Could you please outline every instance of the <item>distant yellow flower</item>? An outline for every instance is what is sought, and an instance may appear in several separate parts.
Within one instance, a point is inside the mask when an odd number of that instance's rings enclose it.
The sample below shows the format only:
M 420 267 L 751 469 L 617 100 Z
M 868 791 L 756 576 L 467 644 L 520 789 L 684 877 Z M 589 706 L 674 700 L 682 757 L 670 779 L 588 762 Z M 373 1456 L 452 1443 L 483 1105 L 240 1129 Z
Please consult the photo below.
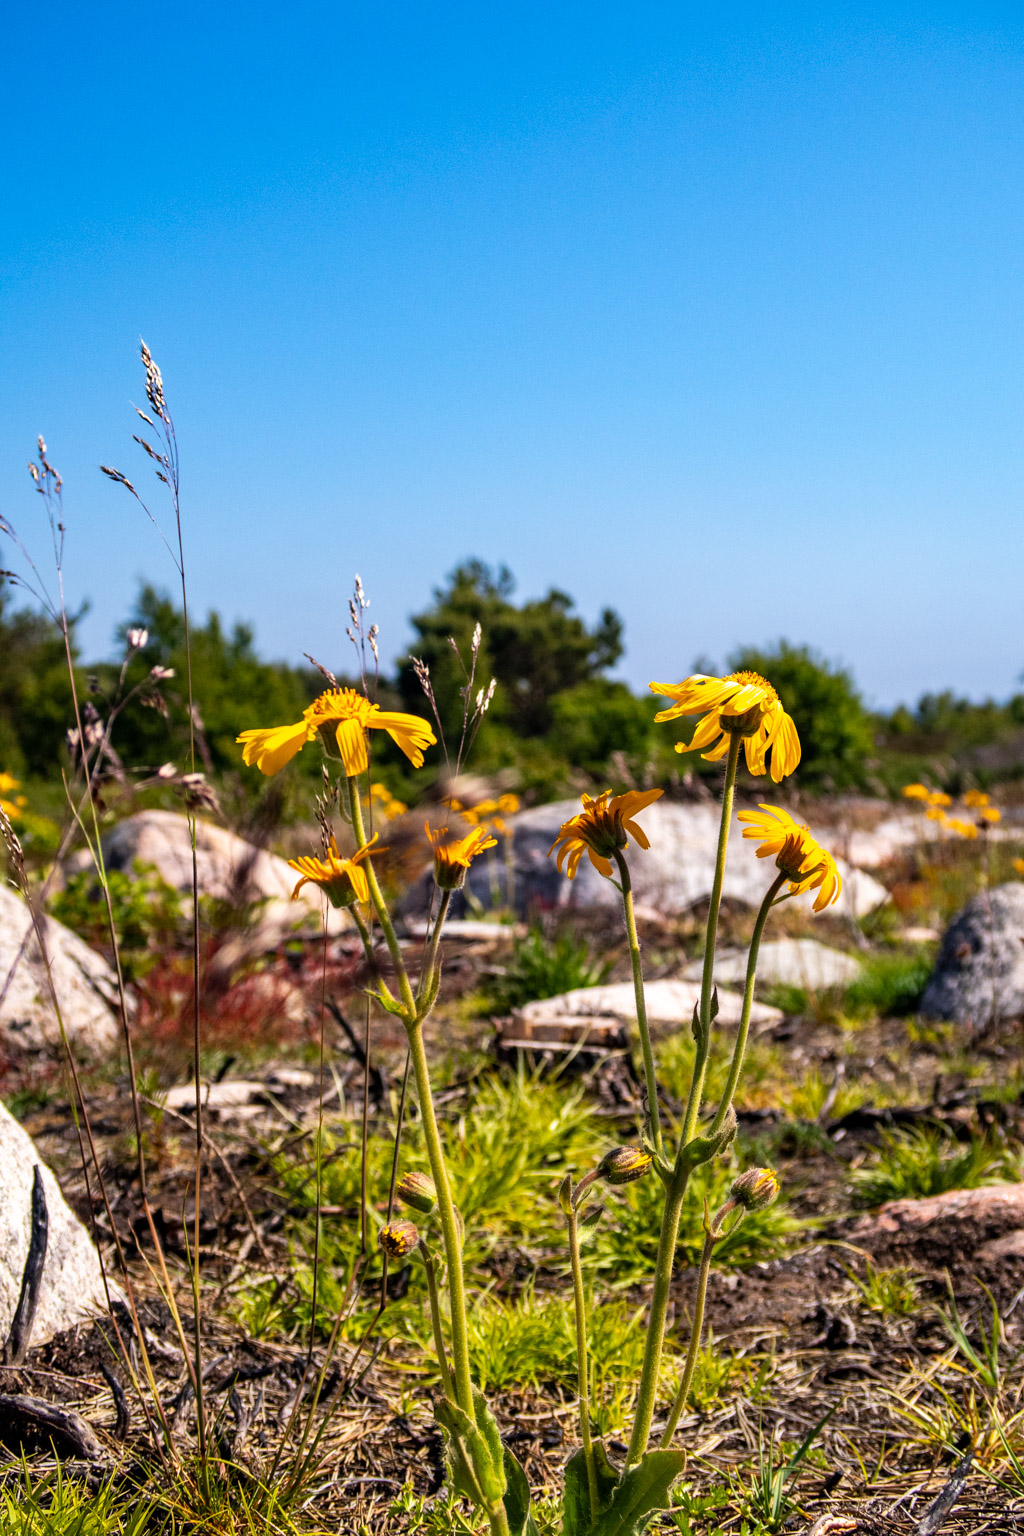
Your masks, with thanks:
M 953 801 L 951 796 L 941 791 L 931 791 L 928 795 L 928 802 L 932 807 L 939 808 L 947 808 L 952 805 Z
M 370 789 L 369 798 L 370 807 L 386 820 L 391 820 L 403 815 L 407 812 L 408 806 L 393 796 L 386 786 L 378 782 L 373 784 Z
M 338 748 L 347 776 L 357 776 L 368 768 L 367 730 L 384 729 L 416 768 L 422 765 L 424 748 L 434 744 L 436 739 L 429 725 L 419 717 L 399 712 L 385 711 L 354 689 L 338 688 L 324 692 L 303 714 L 302 721 L 292 725 L 246 730 L 235 739 L 243 745 L 243 761 L 248 765 L 255 764 L 266 775 L 274 775 L 325 727 L 334 726 Z
M 743 671 L 720 678 L 696 674 L 678 685 L 650 683 L 651 691 L 673 698 L 674 704 L 654 717 L 659 722 L 694 714 L 706 715 L 688 744 L 678 743 L 675 750 L 686 753 L 716 744 L 702 756 L 708 761 L 717 761 L 726 754 L 732 734 L 742 736 L 748 771 L 757 776 L 765 774 L 767 753 L 771 749 L 771 777 L 776 783 L 795 770 L 801 759 L 801 747 L 795 726 L 771 684 L 755 672 Z
M 931 793 L 926 786 L 920 783 L 913 783 L 903 787 L 902 793 L 905 798 L 926 801 L 929 799 Z
M 976 824 L 957 817 L 944 817 L 944 824 L 957 835 L 969 840 L 977 839 L 978 834 L 978 828 Z
M 464 884 L 467 872 L 473 859 L 484 850 L 497 846 L 496 839 L 490 836 L 487 827 L 476 827 L 462 839 L 452 839 L 447 828 L 435 830 L 425 823 L 426 835 L 433 848 L 435 882 L 441 890 L 459 889 Z
M 944 825 L 948 819 L 945 811 L 937 807 L 929 807 L 925 813 L 926 819 L 932 820 Z
M 1024 876 L 1024 858 L 1018 858 L 1020 857 L 1014 859 L 1013 864 L 1014 869 L 1020 874 Z
M 789 894 L 797 895 L 813 889 L 819 893 L 814 903 L 814 911 L 819 912 L 837 900 L 841 892 L 842 882 L 834 857 L 812 836 L 807 826 L 799 824 L 783 809 L 761 804 L 758 811 L 746 810 L 740 812 L 738 819 L 748 824 L 743 833 L 743 838 L 762 841 L 757 853 L 758 858 L 775 857 L 776 866 L 789 880 Z
M 302 857 L 288 861 L 290 867 L 302 875 L 292 892 L 292 900 L 297 899 L 301 889 L 307 882 L 321 887 L 334 907 L 349 907 L 356 901 L 365 904 L 369 902 L 369 889 L 366 873 L 360 866 L 363 861 L 383 849 L 372 849 L 372 843 L 376 841 L 376 834 L 369 843 L 349 858 L 341 858 L 335 840 L 331 837 L 329 850 L 325 858 Z
M 990 798 L 988 794 L 975 789 L 971 789 L 966 792 L 963 797 L 964 803 L 967 807 L 980 809 L 989 806 L 990 802 Z
M 12 775 L 6 772 L 0 772 L 0 806 L 10 821 L 20 820 L 28 803 L 25 795 L 15 795 L 13 799 L 8 797 L 20 788 L 20 781 Z
M 562 873 L 563 860 L 568 860 L 565 871 L 571 880 L 575 877 L 582 855 L 586 851 L 593 866 L 603 875 L 610 877 L 613 871 L 610 860 L 616 851 L 627 847 L 629 834 L 641 848 L 648 849 L 650 845 L 647 836 L 633 818 L 662 795 L 662 789 L 646 791 L 629 791 L 614 798 L 608 790 L 595 797 L 582 795 L 583 811 L 563 824 L 555 841 L 547 852 L 549 857 L 558 847 L 557 868 Z
M 979 814 L 981 819 L 992 824 L 995 824 L 1001 821 L 1001 812 L 997 807 L 990 805 L 985 805 L 980 807 Z

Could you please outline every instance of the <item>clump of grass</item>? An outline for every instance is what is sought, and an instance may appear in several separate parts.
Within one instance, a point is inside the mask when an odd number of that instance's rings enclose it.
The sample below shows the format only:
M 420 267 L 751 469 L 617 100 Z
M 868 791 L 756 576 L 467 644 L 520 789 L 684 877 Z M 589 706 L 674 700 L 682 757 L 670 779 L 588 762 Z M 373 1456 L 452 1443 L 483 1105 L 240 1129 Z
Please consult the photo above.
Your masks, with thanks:
M 592 958 L 589 945 L 568 931 L 549 937 L 540 926 L 534 926 L 524 940 L 517 942 L 508 964 L 491 978 L 485 992 L 487 1005 L 494 1013 L 506 1013 L 527 1003 L 579 988 L 599 985 L 605 981 L 611 970 L 609 963 Z
M 923 1126 L 883 1134 L 881 1146 L 866 1165 L 851 1172 L 851 1187 L 856 1204 L 875 1207 L 891 1200 L 932 1196 L 956 1189 L 972 1189 L 996 1181 L 1007 1172 L 1007 1154 L 986 1138 L 976 1136 L 961 1145 L 941 1126 Z
M 82 1480 L 64 1475 L 58 1462 L 56 1472 L 40 1474 L 24 1463 L 22 1476 L 0 1488 L 0 1525 L 6 1536 L 141 1536 L 154 1526 L 152 1505 L 135 1497 L 127 1498 L 117 1493 L 111 1479 L 92 1492 Z
M 881 954 L 868 957 L 864 962 L 861 973 L 846 990 L 844 1004 L 846 1012 L 854 1016 L 894 1017 L 916 1012 L 932 970 L 932 960 L 929 952 L 919 950 L 908 954 Z
M 847 1271 L 856 1288 L 863 1306 L 887 1319 L 912 1316 L 919 1306 L 919 1286 L 910 1269 L 902 1265 L 887 1267 L 877 1266 L 867 1257 L 864 1275 L 860 1276 L 851 1270 Z

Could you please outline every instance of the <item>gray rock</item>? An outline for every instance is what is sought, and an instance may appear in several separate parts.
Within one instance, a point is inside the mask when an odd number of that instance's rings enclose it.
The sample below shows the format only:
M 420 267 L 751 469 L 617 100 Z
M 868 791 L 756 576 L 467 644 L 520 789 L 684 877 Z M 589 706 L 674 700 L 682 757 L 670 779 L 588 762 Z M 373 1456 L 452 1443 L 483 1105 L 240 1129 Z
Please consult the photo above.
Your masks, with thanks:
M 23 900 L 8 887 L 0 884 L 0 1037 L 5 1047 L 20 1051 L 59 1050 L 60 1032 L 47 978 L 46 965 L 33 928 L 31 913 Z M 119 1034 L 116 979 L 111 967 L 73 932 L 52 918 L 42 917 L 41 923 L 53 984 L 70 1043 L 98 1056 L 110 1050 Z
M 200 893 L 237 906 L 262 903 L 256 925 L 247 932 L 249 949 L 274 948 L 290 930 L 313 926 L 320 931 L 322 907 L 326 906 L 330 934 L 345 932 L 351 925 L 346 913 L 325 904 L 316 889 L 306 885 L 295 902 L 290 899 L 300 877 L 286 861 L 209 822 L 196 821 L 196 870 Z M 164 882 L 185 895 L 192 892 L 192 851 L 188 820 L 184 815 L 162 810 L 148 810 L 122 820 L 105 833 L 102 840 L 106 868 L 131 873 L 137 863 L 153 867 Z M 75 854 L 65 867 L 72 873 L 92 866 L 88 850 Z
M 107 1300 L 98 1256 L 87 1231 L 68 1207 L 51 1170 L 43 1164 L 29 1135 L 0 1103 L 0 1269 L 0 1344 L 7 1340 L 21 1291 L 30 1238 L 34 1168 L 39 1167 L 46 1201 L 48 1225 L 46 1252 L 36 1310 L 28 1341 L 30 1348 L 42 1344 L 59 1332 L 107 1311 Z M 111 1284 L 111 1299 L 120 1298 L 121 1292 Z
M 584 1019 L 614 1019 L 636 1026 L 635 996 L 632 982 L 576 989 L 556 996 L 527 1004 L 516 1014 L 525 1024 L 533 1028 L 571 1019 L 577 1023 Z M 645 998 L 649 1022 L 653 1027 L 688 1028 L 700 994 L 700 981 L 663 979 L 646 983 Z M 741 994 L 720 990 L 717 1023 L 724 1026 L 739 1024 L 742 1002 Z M 784 1017 L 781 1011 L 755 1001 L 752 1006 L 751 1021 L 754 1025 L 778 1022 Z
M 640 813 L 639 821 L 652 843 L 648 852 L 632 845 L 628 854 L 636 902 L 664 913 L 682 913 L 709 896 L 714 872 L 720 816 L 717 806 L 660 801 Z M 563 823 L 580 811 L 579 799 L 556 802 L 521 813 L 514 818 L 515 904 L 522 914 L 537 905 L 549 909 L 617 906 L 621 897 L 613 884 L 597 872 L 584 855 L 574 881 L 559 873 L 548 852 Z M 723 890 L 724 898 L 753 906 L 760 905 L 775 870 L 756 858 L 752 844 L 741 839 L 742 825 L 733 822 Z M 862 916 L 889 899 L 882 884 L 838 858 L 844 889 L 837 905 L 829 910 L 842 915 Z M 486 855 L 473 863 L 467 884 L 484 909 L 492 905 L 491 876 Z M 429 876 L 411 891 L 405 910 L 410 915 L 419 915 L 429 903 Z M 468 909 L 461 899 L 453 908 L 453 915 L 462 915 Z M 504 867 L 499 870 L 499 889 L 504 890 Z M 828 834 L 822 833 L 822 842 L 832 851 Z M 806 905 L 812 896 L 797 898 Z
M 758 981 L 764 984 L 779 983 L 816 991 L 847 986 L 860 975 L 861 965 L 850 955 L 812 939 L 785 938 L 761 944 L 759 952 L 757 974 Z M 717 982 L 729 984 L 744 983 L 746 974 L 747 956 L 745 951 L 723 951 L 717 956 L 714 975 Z M 683 971 L 685 977 L 699 980 L 702 973 L 702 962 L 696 960 Z
M 946 930 L 933 974 L 922 997 L 921 1012 L 928 1017 L 984 1027 L 997 1020 L 1015 1019 L 1024 1015 L 1024 883 L 1012 882 L 979 893 L 964 907 Z

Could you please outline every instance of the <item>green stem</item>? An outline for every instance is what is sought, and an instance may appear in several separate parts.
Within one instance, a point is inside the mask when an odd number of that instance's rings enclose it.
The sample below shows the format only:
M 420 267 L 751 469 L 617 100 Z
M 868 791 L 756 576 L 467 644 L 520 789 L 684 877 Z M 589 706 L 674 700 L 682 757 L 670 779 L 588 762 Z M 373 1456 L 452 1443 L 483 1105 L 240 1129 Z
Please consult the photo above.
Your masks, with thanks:
M 782 885 L 788 877 L 780 872 L 766 894 L 757 915 L 749 949 L 741 1018 L 727 1081 L 713 1122 L 708 1134 L 713 1135 L 719 1131 L 731 1105 L 742 1067 L 747 1042 L 760 943 L 767 918 Z
M 440 938 L 449 909 L 452 895 L 451 890 L 443 890 L 438 912 L 424 955 L 418 989 L 418 997 L 422 998 L 426 992 L 434 972 Z
M 694 1372 L 702 1331 L 707 1289 L 710 1275 L 712 1255 L 717 1234 L 707 1231 L 705 1237 L 698 1277 L 689 1345 L 683 1374 L 660 1443 L 662 1449 L 670 1447 L 680 1417 L 688 1396 Z
M 642 1049 L 651 1138 L 656 1152 L 660 1155 L 663 1149 L 658 1102 L 656 1071 L 645 1001 L 644 983 L 639 942 L 636 925 L 631 880 L 627 864 L 621 850 L 615 849 L 615 858 L 620 876 L 624 915 L 631 960 L 637 1020 Z
M 370 859 L 365 864 L 371 900 L 393 961 L 406 1014 L 404 1020 L 421 1114 L 423 1131 L 433 1180 L 435 1185 L 447 1267 L 455 1382 L 458 1405 L 471 1417 L 475 1417 L 468 1345 L 467 1312 L 460 1231 L 436 1119 L 423 1036 L 422 1023 L 395 932 Z M 366 845 L 357 777 L 348 777 L 353 828 L 359 848 Z
M 676 1168 L 666 1191 L 647 1327 L 646 1341 L 632 1434 L 627 1457 L 627 1467 L 638 1464 L 646 1451 L 650 1435 L 657 1394 L 673 1265 L 681 1210 L 690 1170 Z
M 445 1395 L 452 1401 L 456 1400 L 455 1389 L 448 1362 L 439 1303 L 436 1262 L 431 1254 L 424 1247 L 423 1260 L 426 1274 L 432 1325 L 440 1374 Z
M 711 1009 L 717 930 L 741 739 L 733 734 L 728 751 L 716 861 L 708 915 L 700 1001 L 698 1010 L 699 1028 L 694 1068 L 675 1165 L 667 1188 L 655 1268 L 644 1355 L 634 1423 L 626 1465 L 636 1465 L 647 1450 L 656 1403 L 670 1289 L 681 1210 L 690 1174 L 683 1160 L 684 1149 L 695 1133 L 701 1104 L 711 1036 Z
M 707 923 L 699 1013 L 700 1032 L 691 1084 L 683 1125 L 683 1132 L 679 1145 L 681 1151 L 694 1135 L 701 1106 L 707 1062 L 710 1049 L 712 995 L 718 921 L 732 813 L 737 766 L 742 737 L 734 734 L 730 739 L 727 761 L 717 853 Z
M 580 1431 L 586 1466 L 592 1522 L 596 1522 L 599 1514 L 598 1488 L 590 1424 L 589 1377 L 586 1325 L 586 1305 L 580 1253 L 577 1212 L 572 1209 L 567 1215 L 568 1237 L 573 1281 L 577 1358 Z

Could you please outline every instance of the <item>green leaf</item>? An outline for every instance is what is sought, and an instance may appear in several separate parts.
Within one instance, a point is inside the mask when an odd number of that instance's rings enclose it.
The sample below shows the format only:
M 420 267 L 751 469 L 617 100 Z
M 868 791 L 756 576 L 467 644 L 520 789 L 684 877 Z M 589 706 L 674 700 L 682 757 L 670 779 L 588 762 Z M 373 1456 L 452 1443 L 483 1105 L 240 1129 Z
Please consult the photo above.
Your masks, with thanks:
M 481 1391 L 474 1387 L 473 1394 L 476 1424 L 487 1444 L 490 1462 L 495 1474 L 496 1483 L 500 1483 L 498 1497 L 503 1498 L 506 1490 L 505 1481 L 505 1448 L 501 1440 L 498 1424 Z
M 592 1536 L 637 1536 L 653 1513 L 669 1507 L 671 1485 L 685 1468 L 686 1454 L 680 1450 L 656 1450 L 645 1454 L 639 1464 L 624 1473 L 613 1494 L 609 1505 L 592 1529 Z
M 504 1492 L 504 1473 L 503 1456 L 496 1466 L 493 1460 L 489 1436 L 456 1404 L 446 1397 L 435 1402 L 435 1416 L 440 1424 L 447 1429 L 467 1464 L 462 1471 L 468 1486 L 456 1486 L 476 1503 L 488 1509 L 501 1504 Z M 458 1468 L 453 1459 L 453 1482 Z
M 587 1536 L 594 1524 L 591 1508 L 585 1456 L 582 1448 L 574 1453 L 566 1465 L 564 1479 L 562 1536 Z M 598 1517 L 609 1507 L 619 1480 L 619 1475 L 609 1461 L 603 1443 L 597 1440 L 593 1446 L 598 1494 Z
M 406 1009 L 404 1004 L 393 997 L 382 988 L 378 990 L 367 988 L 364 993 L 376 1002 L 388 1014 L 406 1019 Z
M 503 1457 L 506 1486 L 503 1502 L 511 1536 L 537 1536 L 537 1529 L 530 1508 L 530 1491 L 524 1469 L 506 1445 L 503 1449 Z

